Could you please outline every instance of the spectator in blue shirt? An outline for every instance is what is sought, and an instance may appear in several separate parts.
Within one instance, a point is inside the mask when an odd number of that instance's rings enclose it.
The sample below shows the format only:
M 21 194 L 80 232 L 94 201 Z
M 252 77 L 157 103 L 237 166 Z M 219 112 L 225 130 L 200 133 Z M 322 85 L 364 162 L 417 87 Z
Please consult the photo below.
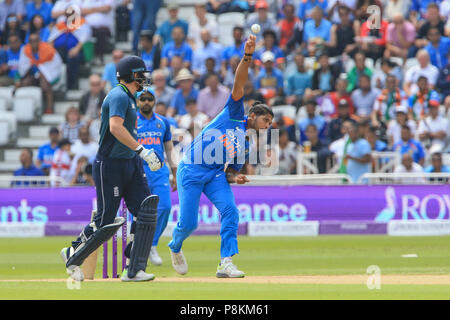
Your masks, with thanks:
M 43 17 L 39 14 L 35 14 L 31 20 L 29 29 L 26 35 L 25 40 L 25 44 L 27 44 L 28 43 L 30 34 L 37 33 L 38 33 L 41 41 L 43 42 L 47 42 L 50 34 L 50 29 L 45 24 Z
M 295 105 L 300 107 L 304 95 L 306 90 L 312 88 L 312 75 L 305 69 L 304 62 L 304 57 L 302 53 L 298 52 L 295 56 L 294 59 L 297 69 L 297 70 L 288 76 L 287 81 L 287 85 L 286 92 L 287 96 L 286 99 L 286 103 Z
M 33 151 L 29 148 L 24 148 L 21 152 L 20 157 L 20 161 L 22 165 L 22 167 L 14 172 L 13 175 L 16 176 L 44 176 L 44 172 L 33 165 Z M 30 181 L 23 182 L 16 182 L 12 183 L 12 186 L 30 185 Z M 37 181 L 31 181 L 33 185 L 37 184 Z
M 425 48 L 428 52 L 430 56 L 430 62 L 439 69 L 444 68 L 447 64 L 447 55 L 450 50 L 450 38 L 442 37 L 440 33 L 438 28 L 434 27 L 431 27 L 428 32 L 427 36 L 428 36 L 429 43 Z
M 174 27 L 172 31 L 172 36 L 173 40 L 163 46 L 161 60 L 161 67 L 164 68 L 168 67 L 171 63 L 171 61 L 174 56 L 178 56 L 182 58 L 183 67 L 190 69 L 192 62 L 192 58 L 193 52 L 191 48 L 185 40 L 185 34 L 182 27 Z
M 307 101 L 305 106 L 307 115 L 307 117 L 300 120 L 298 125 L 300 132 L 300 143 L 302 144 L 307 139 L 306 132 L 307 127 L 311 124 L 315 125 L 318 132 L 319 139 L 324 140 L 327 138 L 326 131 L 326 121 L 324 117 L 316 113 L 317 102 L 312 99 Z
M 161 51 L 160 50 L 159 44 L 153 45 L 153 32 L 150 30 L 143 30 L 140 34 L 140 43 L 141 47 L 140 56 L 144 62 L 147 70 L 151 72 L 159 68 L 160 62 Z
M 442 153 L 437 152 L 432 154 L 431 161 L 431 165 L 425 168 L 424 171 L 426 173 L 450 173 L 450 167 L 443 164 Z M 447 182 L 448 184 L 449 179 L 441 178 L 430 178 L 430 181 Z
M 15 34 L 11 34 L 8 39 L 8 43 L 9 47 L 6 51 L 6 67 L 3 67 L 6 69 L 8 78 L 3 79 L 8 83 L 5 85 L 11 85 L 20 80 L 18 69 L 19 64 L 20 52 L 22 45 L 20 38 Z
M 139 38 L 139 34 L 143 27 L 155 32 L 156 28 L 156 19 L 157 13 L 160 8 L 162 4 L 162 0 L 133 0 L 133 27 L 132 25 L 133 33 L 133 44 L 132 48 L 134 52 L 137 52 L 138 42 Z M 119 2 L 125 2 L 124 0 Z
M 112 52 L 112 54 L 113 62 L 111 63 L 106 64 L 106 65 L 103 72 L 102 79 L 102 86 L 104 90 L 108 85 L 109 87 L 110 88 L 114 88 L 118 83 L 116 75 L 116 64 L 124 57 L 124 53 L 122 50 L 116 49 Z
M 176 81 L 179 88 L 175 92 L 167 112 L 167 117 L 173 117 L 177 115 L 181 116 L 187 113 L 186 108 L 185 110 L 186 100 L 193 99 L 197 100 L 198 94 L 198 90 L 193 87 L 193 83 L 194 77 L 188 69 L 181 69 L 176 77 Z
M 212 38 L 208 30 L 204 29 L 200 33 L 203 44 L 203 48 L 197 48 L 193 54 L 193 58 L 192 69 L 195 76 L 198 77 L 204 75 L 207 71 L 205 63 L 206 59 L 213 58 L 215 63 L 214 71 L 218 73 L 219 72 L 221 63 L 223 48 L 220 44 L 212 41 Z
M 331 38 L 331 30 L 332 24 L 327 20 L 323 18 L 323 10 L 317 6 L 313 8 L 312 14 L 312 18 L 306 21 L 304 29 L 303 40 L 307 45 L 307 49 L 310 56 L 315 56 L 319 52 L 324 49 L 325 43 L 329 43 Z
M 245 43 L 243 40 L 244 30 L 242 26 L 235 26 L 233 29 L 233 33 L 232 33 L 234 41 L 234 44 L 225 48 L 223 51 L 222 60 L 222 67 L 225 71 L 229 66 L 229 62 L 232 57 L 237 56 L 242 57 L 244 54 L 244 47 Z
M 52 164 L 54 153 L 57 150 L 60 137 L 60 133 L 57 127 L 51 127 L 49 131 L 49 138 L 51 140 L 47 143 L 39 147 L 36 162 L 36 167 L 40 168 L 45 174 L 45 175 L 49 175 L 50 168 Z
M 261 59 L 263 63 L 264 68 L 259 72 L 258 76 L 255 81 L 254 86 L 264 97 L 266 101 L 268 101 L 273 98 L 277 96 L 284 96 L 283 88 L 284 84 L 283 73 L 278 69 L 274 67 L 275 57 L 273 53 L 268 51 L 263 53 Z
M 43 18 L 44 26 L 46 26 L 51 23 L 52 19 L 51 17 L 51 13 L 53 6 L 53 4 L 43 0 L 34 0 L 29 2 L 26 6 L 26 21 L 28 22 L 32 21 L 33 17 L 37 14 L 38 14 Z
M 327 0 L 304 0 L 300 2 L 298 9 L 297 16 L 302 20 L 307 20 L 311 18 L 312 18 L 312 13 L 313 9 L 317 6 L 321 8 L 323 12 L 327 12 L 326 11 L 328 5 Z
M 344 160 L 346 163 L 346 173 L 350 176 L 353 183 L 357 183 L 359 179 L 363 174 L 371 172 L 371 163 L 372 159 L 371 154 L 371 147 L 368 141 L 361 137 L 361 133 L 359 129 L 358 125 L 351 125 L 348 132 L 349 137 L 350 141 L 346 149 L 346 154 Z
M 379 129 L 375 127 L 372 126 L 367 130 L 366 135 L 366 139 L 369 143 L 371 147 L 372 151 L 381 152 L 383 152 L 388 151 L 388 147 L 386 143 L 379 139 Z
M 425 157 L 425 153 L 423 148 L 420 142 L 413 139 L 412 136 L 410 126 L 404 125 L 401 130 L 401 141 L 397 142 L 393 147 L 393 151 L 402 153 L 401 154 L 409 153 L 412 157 L 415 163 L 419 163 L 422 167 L 424 162 Z
M 161 42 L 161 45 L 165 45 L 171 41 L 175 40 L 173 37 L 173 30 L 176 26 L 182 28 L 184 35 L 188 35 L 188 23 L 183 20 L 178 18 L 178 5 L 173 3 L 169 3 L 167 8 L 169 13 L 169 20 L 162 23 L 156 31 L 156 35 L 155 42 Z
M 430 3 L 435 3 L 438 5 L 440 4 L 441 0 L 412 0 L 411 7 L 411 19 L 418 20 L 425 19 L 427 9 Z

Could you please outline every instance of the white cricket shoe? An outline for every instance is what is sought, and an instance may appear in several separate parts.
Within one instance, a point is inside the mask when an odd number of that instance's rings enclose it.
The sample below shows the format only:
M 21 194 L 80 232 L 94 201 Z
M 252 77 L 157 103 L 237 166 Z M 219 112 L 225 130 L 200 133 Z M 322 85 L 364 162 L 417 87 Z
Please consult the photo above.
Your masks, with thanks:
M 188 265 L 183 253 L 180 249 L 180 252 L 178 253 L 171 252 L 173 251 L 169 249 L 169 250 L 171 254 L 172 265 L 176 272 L 182 275 L 186 274 L 188 271 Z
M 142 270 L 138 271 L 135 276 L 136 277 L 130 278 L 128 276 L 127 269 L 125 269 L 122 274 L 121 281 L 126 282 L 141 282 L 150 281 L 155 279 L 155 275 L 153 274 L 149 274 Z
M 152 246 L 150 252 L 149 259 L 151 264 L 158 266 L 162 265 L 163 262 L 157 251 L 156 247 L 154 246 Z
M 74 281 L 83 281 L 84 279 L 84 275 L 80 266 L 71 265 L 73 266 L 66 267 L 66 271 Z M 64 248 L 60 251 L 60 255 L 66 266 L 66 264 L 70 255 L 73 254 L 73 247 L 66 247 L 68 248 Z
M 216 277 L 221 278 L 241 278 L 245 277 L 245 273 L 242 271 L 238 270 L 236 266 L 233 264 L 231 260 L 227 260 L 229 261 L 223 261 L 225 262 L 219 264 L 217 268 Z

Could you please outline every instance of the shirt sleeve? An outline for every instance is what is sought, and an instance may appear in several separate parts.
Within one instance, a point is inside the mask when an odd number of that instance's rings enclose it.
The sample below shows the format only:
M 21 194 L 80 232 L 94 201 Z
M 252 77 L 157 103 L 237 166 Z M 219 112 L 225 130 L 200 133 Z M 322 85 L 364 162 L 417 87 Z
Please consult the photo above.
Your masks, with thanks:
M 167 119 L 166 118 L 162 118 L 163 121 L 166 127 L 165 133 L 163 138 L 163 142 L 171 141 L 172 140 L 172 136 L 170 128 L 170 125 Z
M 231 119 L 238 120 L 243 120 L 244 116 L 244 106 L 243 101 L 244 97 L 242 97 L 238 100 L 237 101 L 233 99 L 232 95 L 231 93 L 226 104 L 226 106 L 229 110 L 229 114 Z
M 116 116 L 118 116 L 124 119 L 125 119 L 128 107 L 129 102 L 128 100 L 128 96 L 125 94 L 117 94 L 109 100 L 109 118 Z

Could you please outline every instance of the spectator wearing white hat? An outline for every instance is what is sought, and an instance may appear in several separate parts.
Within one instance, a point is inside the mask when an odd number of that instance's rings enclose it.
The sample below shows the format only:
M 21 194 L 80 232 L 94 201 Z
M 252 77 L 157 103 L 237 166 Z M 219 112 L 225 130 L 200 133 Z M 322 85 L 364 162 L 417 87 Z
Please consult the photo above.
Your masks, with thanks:
M 284 96 L 284 92 L 283 90 L 284 84 L 283 73 L 278 69 L 274 66 L 275 62 L 275 55 L 269 51 L 265 51 L 261 56 L 261 60 L 263 64 L 263 68 L 262 68 L 254 82 L 254 86 L 264 97 L 268 101 L 273 98 L 277 96 Z
M 175 92 L 167 112 L 167 116 L 172 117 L 176 115 L 180 116 L 186 114 L 187 112 L 185 108 L 186 101 L 189 99 L 197 99 L 198 95 L 198 90 L 193 87 L 194 77 L 188 69 L 181 69 L 175 79 L 177 83 L 179 88 Z
M 417 126 L 415 121 L 411 119 L 408 119 L 408 107 L 402 104 L 395 106 L 395 118 L 389 121 L 387 129 L 386 134 L 388 138 L 388 144 L 390 148 L 395 144 L 401 141 L 401 131 L 403 126 L 406 125 L 410 128 L 411 133 L 413 136 L 415 135 L 416 127 Z

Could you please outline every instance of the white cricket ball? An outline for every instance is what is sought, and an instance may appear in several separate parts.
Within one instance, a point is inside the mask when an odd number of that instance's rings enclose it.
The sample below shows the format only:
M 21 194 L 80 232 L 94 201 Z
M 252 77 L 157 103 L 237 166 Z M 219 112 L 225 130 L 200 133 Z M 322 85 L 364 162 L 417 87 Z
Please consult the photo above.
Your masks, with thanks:
M 255 34 L 259 33 L 261 29 L 260 25 L 258 24 L 253 24 L 251 27 L 251 31 Z

